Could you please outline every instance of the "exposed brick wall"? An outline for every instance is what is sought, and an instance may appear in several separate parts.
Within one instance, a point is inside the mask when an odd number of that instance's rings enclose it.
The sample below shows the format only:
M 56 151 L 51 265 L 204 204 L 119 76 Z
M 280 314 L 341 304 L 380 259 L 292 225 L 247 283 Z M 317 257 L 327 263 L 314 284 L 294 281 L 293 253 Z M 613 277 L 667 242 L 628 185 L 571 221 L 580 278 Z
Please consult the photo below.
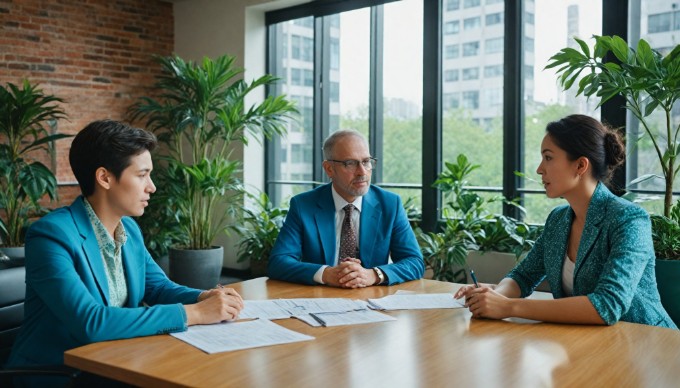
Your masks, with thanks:
M 19 83 L 25 78 L 34 83 L 39 83 L 44 92 L 55 95 L 65 100 L 64 108 L 69 118 L 58 122 L 57 130 L 62 133 L 74 134 L 93 120 L 106 118 L 124 120 L 127 108 L 141 96 L 147 95 L 159 67 L 152 61 L 151 54 L 170 55 L 174 47 L 172 2 L 152 0 L 0 0 L 0 84 Z M 55 164 L 55 172 L 60 185 L 60 204 L 69 204 L 79 193 L 78 185 L 68 184 L 75 182 L 68 163 L 68 151 L 71 139 L 57 141 L 55 161 L 43 160 L 48 164 Z

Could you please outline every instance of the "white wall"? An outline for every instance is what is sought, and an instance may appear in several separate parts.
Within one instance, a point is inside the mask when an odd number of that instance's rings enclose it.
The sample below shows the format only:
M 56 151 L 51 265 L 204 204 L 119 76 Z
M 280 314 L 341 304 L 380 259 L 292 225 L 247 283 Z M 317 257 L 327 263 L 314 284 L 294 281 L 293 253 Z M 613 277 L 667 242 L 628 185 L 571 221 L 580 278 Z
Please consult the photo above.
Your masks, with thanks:
M 175 53 L 186 60 L 199 60 L 206 56 L 213 58 L 226 54 L 236 56 L 235 65 L 246 69 L 243 77 L 247 80 L 252 80 L 265 74 L 266 44 L 265 12 L 309 1 L 304 0 L 174 0 L 174 11 Z M 250 190 L 264 190 L 264 145 L 253 139 L 247 147 L 236 147 L 232 156 L 242 158 L 244 172 L 243 181 Z M 225 247 L 224 267 L 236 269 L 246 269 L 249 263 L 236 263 L 238 238 L 234 236 L 222 236 L 216 243 Z M 264 98 L 264 89 L 251 93 L 248 99 L 247 106 Z

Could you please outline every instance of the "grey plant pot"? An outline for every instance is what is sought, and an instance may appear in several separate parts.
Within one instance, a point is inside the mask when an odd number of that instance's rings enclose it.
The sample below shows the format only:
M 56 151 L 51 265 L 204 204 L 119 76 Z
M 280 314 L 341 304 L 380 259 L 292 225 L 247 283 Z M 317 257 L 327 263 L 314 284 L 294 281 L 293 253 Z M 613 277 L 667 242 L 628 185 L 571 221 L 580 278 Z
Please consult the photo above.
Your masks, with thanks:
M 219 282 L 223 261 L 223 247 L 219 246 L 213 246 L 212 249 L 199 250 L 179 249 L 171 248 L 169 251 L 169 266 L 170 278 L 177 283 L 190 287 L 204 290 L 214 288 Z

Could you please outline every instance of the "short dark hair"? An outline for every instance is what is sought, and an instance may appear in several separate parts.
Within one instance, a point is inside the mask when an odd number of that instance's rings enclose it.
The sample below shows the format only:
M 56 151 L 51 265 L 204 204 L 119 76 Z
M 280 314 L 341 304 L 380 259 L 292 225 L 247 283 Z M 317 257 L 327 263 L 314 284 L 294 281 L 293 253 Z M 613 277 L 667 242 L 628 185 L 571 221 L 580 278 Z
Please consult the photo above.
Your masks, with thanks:
M 569 160 L 575 160 L 583 156 L 588 158 L 592 167 L 592 174 L 595 179 L 607 183 L 615 169 L 625 161 L 625 146 L 620 135 L 617 131 L 586 115 L 574 114 L 548 124 L 546 130 L 555 144 L 566 152 Z
M 98 168 L 103 167 L 110 171 L 118 180 L 122 173 L 130 164 L 130 159 L 135 156 L 147 151 L 151 152 L 157 145 L 156 137 L 152 133 L 139 128 L 135 128 L 123 123 L 111 120 L 99 120 L 89 124 L 77 134 L 73 140 L 69 154 L 69 161 L 73 172 L 80 186 L 83 195 L 87 197 L 94 193 L 95 183 L 95 173 Z

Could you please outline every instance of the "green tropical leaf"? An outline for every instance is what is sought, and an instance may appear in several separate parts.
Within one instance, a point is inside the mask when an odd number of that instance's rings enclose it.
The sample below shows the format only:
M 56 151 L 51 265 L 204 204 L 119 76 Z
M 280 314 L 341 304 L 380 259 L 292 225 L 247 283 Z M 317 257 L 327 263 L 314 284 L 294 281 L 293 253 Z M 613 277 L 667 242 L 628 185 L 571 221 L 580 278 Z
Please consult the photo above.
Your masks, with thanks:
M 614 35 L 611 40 L 611 50 L 619 61 L 626 63 L 629 61 L 629 56 L 630 50 L 626 42 L 621 37 Z

